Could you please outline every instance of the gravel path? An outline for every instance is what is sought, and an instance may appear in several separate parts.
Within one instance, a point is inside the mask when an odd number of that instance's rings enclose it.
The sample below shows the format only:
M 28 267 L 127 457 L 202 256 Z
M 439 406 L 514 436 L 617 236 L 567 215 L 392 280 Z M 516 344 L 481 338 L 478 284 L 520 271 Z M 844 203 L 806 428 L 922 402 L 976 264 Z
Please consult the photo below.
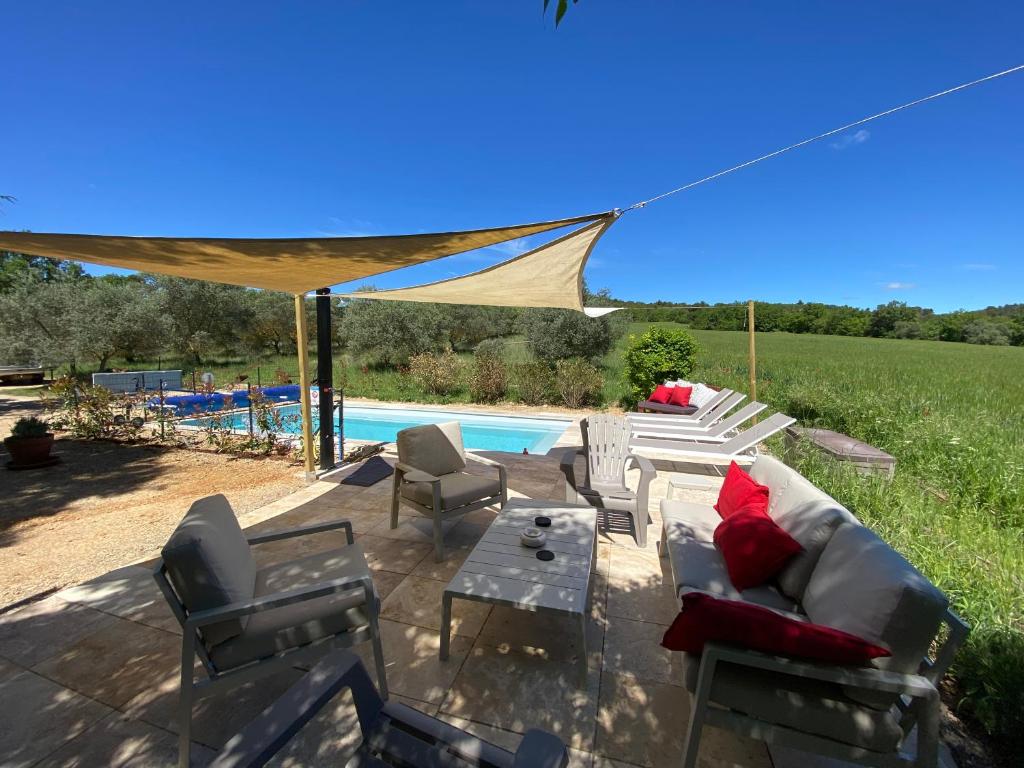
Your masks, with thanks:
M 177 522 L 197 497 L 224 492 L 240 515 L 304 487 L 301 468 L 279 459 L 240 459 L 211 454 L 114 443 L 58 440 L 53 448 L 63 463 L 43 470 L 15 472 L 0 467 L 0 609 L 38 593 L 75 584 L 130 563 L 155 557 Z M 13 420 L 37 407 L 31 399 L 16 400 L 0 393 L 0 435 L 6 436 Z M 0 447 L 0 464 L 9 458 Z

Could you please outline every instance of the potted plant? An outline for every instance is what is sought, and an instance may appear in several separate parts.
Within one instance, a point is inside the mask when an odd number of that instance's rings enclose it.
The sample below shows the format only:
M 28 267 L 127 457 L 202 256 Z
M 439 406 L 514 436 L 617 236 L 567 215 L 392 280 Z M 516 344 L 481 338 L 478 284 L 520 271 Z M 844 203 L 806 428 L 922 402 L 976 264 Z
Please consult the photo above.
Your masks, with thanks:
M 47 423 L 33 416 L 20 418 L 12 428 L 11 435 L 3 441 L 12 458 L 12 464 L 16 467 L 32 466 L 46 463 L 50 458 L 50 451 L 55 437 L 50 431 Z

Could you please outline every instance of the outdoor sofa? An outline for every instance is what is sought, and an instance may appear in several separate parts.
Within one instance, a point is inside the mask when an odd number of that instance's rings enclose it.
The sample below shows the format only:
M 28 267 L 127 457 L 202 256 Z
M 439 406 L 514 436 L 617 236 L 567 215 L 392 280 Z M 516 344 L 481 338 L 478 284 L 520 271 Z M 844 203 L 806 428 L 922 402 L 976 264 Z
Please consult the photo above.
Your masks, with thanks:
M 768 515 L 802 545 L 803 550 L 791 559 L 773 583 L 740 591 L 734 588 L 712 536 L 721 519 L 712 506 L 671 499 L 673 488 L 715 489 L 714 484 L 700 478 L 670 483 L 669 497 L 661 502 L 663 525 L 661 555 L 668 556 L 677 595 L 697 591 L 728 599 L 754 603 L 799 619 L 834 627 L 888 648 L 892 655 L 864 668 L 807 662 L 710 642 L 700 655 L 684 654 L 685 683 L 693 697 L 683 766 L 695 766 L 703 725 L 720 727 L 771 743 L 871 765 L 935 766 L 938 751 L 939 703 L 937 685 L 967 633 L 967 626 L 949 610 L 947 598 L 911 565 L 841 505 L 794 470 L 771 456 L 759 455 L 749 470 L 754 480 L 770 489 Z M 908 757 L 903 748 L 916 746 L 916 754 Z M 917 741 L 906 738 L 916 724 Z

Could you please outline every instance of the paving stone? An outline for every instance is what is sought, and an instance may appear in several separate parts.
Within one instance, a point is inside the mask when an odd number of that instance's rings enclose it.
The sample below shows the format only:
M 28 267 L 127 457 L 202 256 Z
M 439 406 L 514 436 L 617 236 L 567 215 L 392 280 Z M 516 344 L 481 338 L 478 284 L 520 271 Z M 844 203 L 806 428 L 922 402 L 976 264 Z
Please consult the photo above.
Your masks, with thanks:
M 681 764 L 682 751 L 689 714 L 690 696 L 685 688 L 662 683 L 645 682 L 629 675 L 606 673 L 601 678 L 600 703 L 594 752 L 600 756 L 650 768 L 675 767 Z M 771 761 L 763 744 L 714 728 L 706 728 L 703 734 L 699 764 L 703 768 L 722 768 L 726 766 L 737 766 L 741 768 L 771 768 Z
M 459 671 L 472 645 L 470 639 L 453 634 L 448 661 L 439 660 L 440 632 L 381 619 L 380 625 L 387 678 L 390 691 L 423 702 L 435 704 L 440 703 Z M 377 678 L 371 645 L 364 643 L 352 649 L 359 655 L 375 683 Z
M 446 540 L 444 561 L 440 563 L 436 562 L 433 556 L 424 558 L 412 571 L 411 575 L 441 581 L 446 584 L 453 578 L 473 549 L 473 545 L 467 545 L 455 547 L 449 545 Z
M 682 655 L 663 648 L 660 643 L 667 626 L 614 617 L 610 617 L 605 635 L 603 671 L 634 676 L 643 681 L 668 684 L 680 686 L 684 685 Z
M 61 652 L 101 626 L 112 622 L 113 618 L 106 614 L 75 603 L 70 603 L 55 596 L 51 596 L 0 616 L 0 655 L 24 667 L 30 667 Z
M 674 593 L 669 564 L 654 554 L 614 547 L 611 553 L 607 607 L 609 615 L 667 625 L 671 623 L 680 609 Z
M 37 764 L 35 768 L 90 768 L 94 766 L 106 766 L 110 768 L 176 768 L 178 759 L 177 736 L 141 721 L 128 719 L 118 713 L 113 713 L 98 722 L 43 761 Z M 200 768 L 209 764 L 215 756 L 214 751 L 202 745 L 193 744 L 190 763 L 193 768 Z
M 103 624 L 95 631 L 67 647 L 59 654 L 32 667 L 33 671 L 65 686 L 113 707 L 120 707 L 139 694 L 158 684 L 169 672 L 179 667 L 181 640 L 176 635 L 115 617 L 111 622 Z
M 10 676 L 4 675 L 0 678 L 0 712 L 4 721 L 0 731 L 0 764 L 5 768 L 26 768 L 60 748 L 66 741 L 76 738 L 93 724 L 112 713 L 111 708 L 27 670 Z
M 181 628 L 153 576 L 152 569 L 138 566 L 128 566 L 57 593 L 58 598 L 156 628 L 180 634 Z
M 410 575 L 384 600 L 381 614 L 382 618 L 435 630 L 441 630 L 442 595 L 447 583 Z M 485 603 L 457 599 L 452 602 L 452 630 L 454 634 L 476 637 L 491 611 L 491 606 Z
M 438 718 L 465 731 L 471 735 L 484 740 L 491 744 L 514 754 L 523 738 L 523 734 L 505 730 L 456 716 L 441 714 Z M 593 755 L 583 751 L 569 748 L 569 760 L 567 768 L 591 768 L 593 764 Z
M 592 751 L 599 679 L 599 671 L 591 669 L 584 687 L 579 687 L 580 670 L 578 664 L 558 661 L 516 652 L 504 652 L 478 644 L 471 651 L 439 711 L 519 733 L 535 727 L 555 733 L 573 749 Z
M 243 728 L 301 677 L 303 673 L 295 669 L 286 669 L 241 686 L 221 689 L 193 704 L 192 737 L 194 741 L 216 750 L 220 749 L 228 739 Z M 179 672 L 176 668 L 122 706 L 121 710 L 130 718 L 140 720 L 173 733 L 178 733 Z
M 369 534 L 356 537 L 363 548 L 369 567 L 373 570 L 385 570 L 398 573 L 408 574 L 427 556 L 433 557 L 433 546 L 426 543 L 389 539 Z

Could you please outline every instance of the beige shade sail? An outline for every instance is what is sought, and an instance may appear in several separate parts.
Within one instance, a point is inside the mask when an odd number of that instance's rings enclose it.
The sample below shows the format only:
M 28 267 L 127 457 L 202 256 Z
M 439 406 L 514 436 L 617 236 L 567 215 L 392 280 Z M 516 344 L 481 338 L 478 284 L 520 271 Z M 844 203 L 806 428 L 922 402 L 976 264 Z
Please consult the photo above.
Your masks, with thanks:
M 612 213 L 551 242 L 515 258 L 474 273 L 428 284 L 384 291 L 371 291 L 340 294 L 348 298 L 436 303 L 526 307 L 551 307 L 583 311 L 582 279 L 584 266 L 598 240 L 618 217 Z
M 71 260 L 161 274 L 301 294 L 320 288 L 376 275 L 396 269 L 575 224 L 607 220 L 608 212 L 552 221 L 469 231 L 392 236 L 272 239 L 140 237 L 19 232 L 0 232 L 0 250 Z

